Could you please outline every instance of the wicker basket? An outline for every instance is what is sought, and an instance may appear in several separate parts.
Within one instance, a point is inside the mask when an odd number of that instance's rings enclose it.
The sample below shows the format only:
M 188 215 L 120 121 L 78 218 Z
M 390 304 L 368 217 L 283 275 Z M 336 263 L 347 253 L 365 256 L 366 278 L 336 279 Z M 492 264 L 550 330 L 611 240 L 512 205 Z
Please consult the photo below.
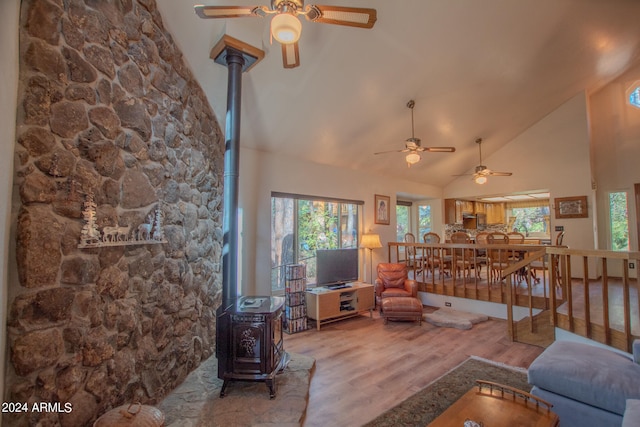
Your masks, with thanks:
M 152 406 L 144 405 L 137 403 L 132 403 L 120 406 L 109 411 L 98 418 L 92 426 L 97 427 L 164 427 L 164 414 L 158 409 Z

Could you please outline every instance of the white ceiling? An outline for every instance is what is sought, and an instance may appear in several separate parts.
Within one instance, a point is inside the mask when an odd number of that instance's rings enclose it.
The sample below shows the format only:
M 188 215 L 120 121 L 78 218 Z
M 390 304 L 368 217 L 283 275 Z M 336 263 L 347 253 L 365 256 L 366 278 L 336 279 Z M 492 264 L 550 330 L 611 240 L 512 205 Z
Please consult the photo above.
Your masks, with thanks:
M 376 8 L 378 19 L 373 29 L 367 30 L 304 21 L 300 46 L 301 67 L 283 70 L 279 44 L 269 45 L 269 19 L 253 18 L 202 20 L 192 10 L 197 1 L 156 0 L 164 20 L 207 95 L 223 129 L 226 106 L 227 69 L 209 59 L 210 50 L 224 33 L 265 50 L 266 58 L 243 76 L 241 146 L 320 163 L 367 171 L 443 187 L 457 174 L 472 172 L 479 159 L 475 137 L 484 137 L 482 160 L 581 91 L 592 92 L 616 76 L 640 57 L 640 0 L 327 0 L 318 4 Z M 424 146 L 455 145 L 456 153 L 425 153 L 421 162 L 407 169 L 403 154 L 372 155 L 376 152 L 404 148 L 404 140 L 411 136 L 411 115 L 406 103 L 415 99 L 415 133 Z M 211 0 L 207 5 L 261 5 L 270 1 Z

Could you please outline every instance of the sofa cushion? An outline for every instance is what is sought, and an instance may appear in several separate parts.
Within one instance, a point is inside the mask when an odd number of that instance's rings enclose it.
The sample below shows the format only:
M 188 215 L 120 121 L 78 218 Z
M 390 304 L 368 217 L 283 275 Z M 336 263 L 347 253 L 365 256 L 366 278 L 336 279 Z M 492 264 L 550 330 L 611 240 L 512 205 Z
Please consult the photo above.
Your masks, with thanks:
M 586 404 L 539 388 L 534 386 L 530 393 L 554 405 L 551 409 L 560 418 L 560 427 L 621 427 L 622 419 L 622 415 L 591 406 Z
M 622 415 L 625 410 L 626 398 L 640 399 L 640 365 L 634 363 L 630 358 L 618 353 L 606 349 L 584 344 L 565 341 L 556 341 L 543 352 L 531 365 L 528 370 L 529 383 L 538 387 L 596 407 Z
M 627 399 L 626 406 L 621 427 L 636 427 L 640 425 L 640 400 L 632 399 Z

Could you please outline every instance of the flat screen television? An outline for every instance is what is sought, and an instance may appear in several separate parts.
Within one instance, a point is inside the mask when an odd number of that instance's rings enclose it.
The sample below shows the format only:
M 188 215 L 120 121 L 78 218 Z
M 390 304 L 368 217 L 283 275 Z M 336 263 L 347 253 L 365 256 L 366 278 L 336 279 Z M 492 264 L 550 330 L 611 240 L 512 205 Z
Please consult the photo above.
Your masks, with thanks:
M 316 250 L 316 285 L 321 286 L 340 284 L 356 281 L 358 280 L 358 249 L 337 249 L 333 250 Z

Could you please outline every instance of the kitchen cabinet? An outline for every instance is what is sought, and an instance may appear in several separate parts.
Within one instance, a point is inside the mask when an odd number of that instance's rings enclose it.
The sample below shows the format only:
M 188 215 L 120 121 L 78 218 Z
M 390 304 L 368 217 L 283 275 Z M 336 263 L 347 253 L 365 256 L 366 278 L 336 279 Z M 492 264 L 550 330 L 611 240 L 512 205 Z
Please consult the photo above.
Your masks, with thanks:
M 464 214 L 474 214 L 475 212 L 475 202 L 471 201 L 464 200 L 460 200 L 460 205 L 461 213 Z
M 472 201 L 461 200 L 451 199 L 445 199 L 445 224 L 463 224 L 463 214 L 474 214 L 474 202 Z
M 461 211 L 457 208 L 458 206 L 457 200 L 453 199 L 445 199 L 444 207 L 445 211 L 444 219 L 446 224 L 451 224 L 462 223 L 462 215 Z
M 505 203 L 488 203 L 484 206 L 486 206 L 486 210 L 487 224 L 504 224 L 506 220 L 505 215 Z
M 504 224 L 506 220 L 505 207 L 505 203 L 488 203 L 463 200 L 449 199 L 445 199 L 444 204 L 445 213 L 444 218 L 446 224 L 463 224 L 463 215 L 468 214 L 486 214 L 486 224 Z

